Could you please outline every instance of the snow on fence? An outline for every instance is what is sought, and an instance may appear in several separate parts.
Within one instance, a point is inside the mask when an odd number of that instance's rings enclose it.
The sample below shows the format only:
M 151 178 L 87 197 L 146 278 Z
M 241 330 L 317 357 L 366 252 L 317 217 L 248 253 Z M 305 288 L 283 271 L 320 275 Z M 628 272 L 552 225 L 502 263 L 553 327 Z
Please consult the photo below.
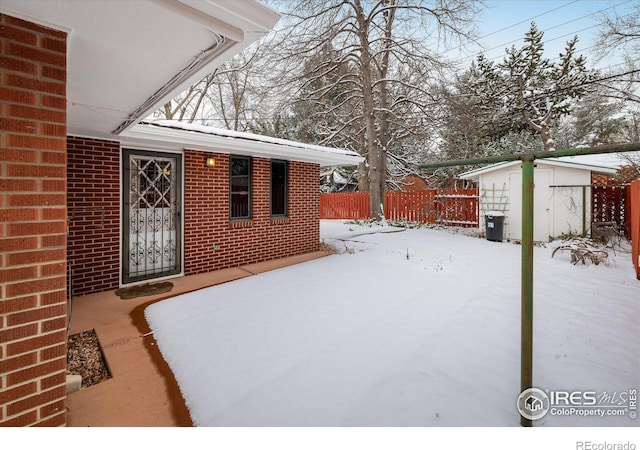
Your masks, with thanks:
M 385 193 L 384 212 L 386 218 L 392 220 L 402 220 L 465 227 L 478 227 L 478 194 L 477 189 L 435 189 L 429 190 L 403 192 L 398 190 Z M 367 219 L 371 217 L 369 197 L 369 193 L 354 192 L 350 193 L 338 193 L 320 194 L 320 219 Z
M 438 190 L 435 197 L 436 207 L 436 222 L 444 225 L 466 227 L 475 227 L 479 226 L 478 218 L 479 214 L 479 196 L 478 189 L 475 188 L 471 189 L 444 189 Z

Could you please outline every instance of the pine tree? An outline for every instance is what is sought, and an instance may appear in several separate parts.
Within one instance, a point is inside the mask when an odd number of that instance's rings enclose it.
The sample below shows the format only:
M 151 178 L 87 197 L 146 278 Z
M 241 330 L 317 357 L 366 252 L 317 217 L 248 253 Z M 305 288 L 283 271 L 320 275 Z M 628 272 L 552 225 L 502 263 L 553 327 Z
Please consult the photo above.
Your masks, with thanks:
M 577 36 L 567 42 L 564 53 L 554 62 L 544 56 L 543 32 L 532 22 L 529 30 L 525 35 L 523 46 L 519 49 L 514 46 L 506 50 L 506 56 L 501 63 L 493 64 L 482 57 L 478 59 L 477 67 L 480 72 L 478 91 L 486 91 L 489 98 L 502 100 L 504 110 L 511 121 L 511 127 L 515 129 L 524 124 L 538 134 L 546 151 L 551 151 L 557 148 L 551 131 L 553 122 L 570 112 L 571 104 L 570 100 L 580 98 L 586 94 L 588 89 L 588 81 L 594 78 L 595 74 L 586 69 L 584 57 L 576 55 Z

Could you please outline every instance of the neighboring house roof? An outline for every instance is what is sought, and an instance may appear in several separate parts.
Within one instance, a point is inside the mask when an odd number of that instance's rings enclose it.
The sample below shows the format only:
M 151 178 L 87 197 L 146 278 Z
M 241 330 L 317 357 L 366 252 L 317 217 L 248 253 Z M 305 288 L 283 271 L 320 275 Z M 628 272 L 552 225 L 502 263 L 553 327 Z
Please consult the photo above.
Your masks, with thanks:
M 322 167 L 346 165 L 356 165 L 364 159 L 356 152 L 348 150 L 314 145 L 249 133 L 225 130 L 211 127 L 167 120 L 150 122 L 143 122 L 122 133 L 121 138 L 123 145 L 141 143 L 153 144 L 157 147 L 181 149 L 186 148 L 222 153 L 231 153 L 235 155 L 241 155 L 317 163 Z
M 68 134 L 109 139 L 132 126 L 151 112 L 201 79 L 225 61 L 267 33 L 279 19 L 280 14 L 255 0 L 147 0 L 125 1 L 85 0 L 1 0 L 0 12 L 68 33 L 67 46 L 67 112 Z
M 401 180 L 402 184 L 399 188 L 403 191 L 420 190 L 424 190 L 428 189 L 427 181 L 422 177 L 416 174 L 411 174 L 406 176 Z
M 603 162 L 595 163 L 593 159 L 583 157 L 592 155 L 581 156 L 543 159 L 537 159 L 536 164 L 566 167 L 590 171 L 596 173 L 611 174 L 615 174 L 622 164 L 615 165 L 612 161 L 609 165 Z M 482 174 L 514 166 L 519 166 L 522 161 L 517 161 L 503 162 L 468 171 L 458 175 L 458 178 L 465 179 L 476 179 Z

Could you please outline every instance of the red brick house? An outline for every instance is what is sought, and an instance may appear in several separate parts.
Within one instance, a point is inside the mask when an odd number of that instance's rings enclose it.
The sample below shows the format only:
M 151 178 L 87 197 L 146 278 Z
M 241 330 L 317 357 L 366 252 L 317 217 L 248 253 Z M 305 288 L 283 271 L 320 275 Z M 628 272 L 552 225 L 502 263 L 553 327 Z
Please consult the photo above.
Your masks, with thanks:
M 0 6 L 0 88 L 1 96 L 0 220 L 0 426 L 54 426 L 65 425 L 67 296 L 114 289 L 124 285 L 198 273 L 317 250 L 319 238 L 319 170 L 321 166 L 358 164 L 359 158 L 355 153 L 259 136 L 167 122 L 142 122 L 152 111 L 269 31 L 280 15 L 256 1 L 139 0 L 130 2 L 26 0 L 3 0 Z

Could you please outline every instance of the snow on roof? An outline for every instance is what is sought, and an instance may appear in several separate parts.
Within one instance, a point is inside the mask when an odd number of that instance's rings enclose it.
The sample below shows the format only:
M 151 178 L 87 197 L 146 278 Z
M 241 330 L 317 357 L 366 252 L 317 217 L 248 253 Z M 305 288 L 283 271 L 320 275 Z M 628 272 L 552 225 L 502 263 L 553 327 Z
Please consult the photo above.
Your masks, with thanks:
M 627 153 L 608 153 L 565 157 L 557 158 L 558 161 L 567 162 L 611 168 L 617 170 L 621 167 L 629 164 L 628 160 L 625 157 L 625 155 L 636 159 L 640 158 L 640 152 L 631 152 Z
M 355 156 L 360 156 L 353 151 L 302 143 L 284 139 L 250 133 L 222 129 L 214 127 L 176 121 L 174 120 L 161 120 L 159 121 L 153 121 L 152 125 L 197 132 L 224 137 L 242 139 L 293 147 L 319 151 L 323 151 L 332 153 L 351 154 Z
M 536 160 L 536 164 L 545 164 L 569 167 L 585 170 L 589 170 L 593 172 L 613 174 L 621 167 L 627 164 L 622 153 L 610 153 L 608 154 L 600 154 L 572 156 Z M 501 169 L 510 166 L 519 165 L 521 161 L 511 161 L 493 164 L 465 172 L 458 176 L 462 179 L 472 179 L 477 177 L 482 174 Z M 640 156 L 640 152 L 633 152 L 630 154 Z
M 349 150 L 315 145 L 250 133 L 234 131 L 170 120 L 160 120 L 151 122 L 142 122 L 126 133 L 127 137 L 136 139 L 157 140 L 183 148 L 185 147 L 218 152 L 269 158 L 276 158 L 299 161 L 319 163 L 322 167 L 348 165 L 356 165 L 364 159 L 356 152 Z

